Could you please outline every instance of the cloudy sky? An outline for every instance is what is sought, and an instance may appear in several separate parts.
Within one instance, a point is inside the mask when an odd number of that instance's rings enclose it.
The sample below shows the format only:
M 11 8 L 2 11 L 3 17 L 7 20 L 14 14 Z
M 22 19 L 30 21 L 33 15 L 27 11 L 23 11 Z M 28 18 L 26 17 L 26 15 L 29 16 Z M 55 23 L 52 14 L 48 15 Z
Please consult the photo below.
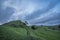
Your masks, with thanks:
M 53 25 L 60 24 L 60 0 L 0 0 L 0 24 L 2 24 L 10 21 L 17 20 L 27 21 L 28 23 L 32 25 L 32 24 L 35 25 L 33 24 L 38 25 Z

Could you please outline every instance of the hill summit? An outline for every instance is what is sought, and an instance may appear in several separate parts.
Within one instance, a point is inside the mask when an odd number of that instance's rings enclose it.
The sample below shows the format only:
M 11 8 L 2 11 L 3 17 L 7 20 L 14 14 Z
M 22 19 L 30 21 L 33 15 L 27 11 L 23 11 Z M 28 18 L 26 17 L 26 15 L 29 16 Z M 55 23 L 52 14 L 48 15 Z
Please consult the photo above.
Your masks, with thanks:
M 9 26 L 16 27 L 20 27 L 27 26 L 27 21 L 25 22 L 20 21 L 22 20 L 15 20 L 17 21 L 12 21 L 4 24 L 2 25 Z

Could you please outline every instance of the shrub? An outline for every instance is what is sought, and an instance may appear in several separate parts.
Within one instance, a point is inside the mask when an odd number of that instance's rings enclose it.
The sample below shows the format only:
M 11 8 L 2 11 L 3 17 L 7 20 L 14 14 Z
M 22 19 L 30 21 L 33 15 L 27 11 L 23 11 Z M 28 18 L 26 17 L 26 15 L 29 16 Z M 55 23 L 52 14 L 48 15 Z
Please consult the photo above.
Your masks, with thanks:
M 15 24 L 10 24 L 12 25 L 10 26 L 17 27 L 17 25 Z
M 52 30 L 55 30 L 55 28 L 52 28 Z
M 58 28 L 60 28 L 60 25 L 58 25 Z
M 34 24 L 31 28 L 31 29 L 36 30 L 37 28 Z

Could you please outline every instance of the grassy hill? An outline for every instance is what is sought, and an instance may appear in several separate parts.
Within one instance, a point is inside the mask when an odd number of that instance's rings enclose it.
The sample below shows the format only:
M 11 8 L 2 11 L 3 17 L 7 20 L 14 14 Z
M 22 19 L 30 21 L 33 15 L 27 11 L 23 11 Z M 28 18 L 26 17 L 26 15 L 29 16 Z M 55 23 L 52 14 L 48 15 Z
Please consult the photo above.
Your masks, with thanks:
M 14 21 L 7 23 L 0 26 L 0 40 L 60 40 L 60 30 L 53 30 L 46 26 L 47 27 L 41 26 L 36 26 L 35 25 L 36 29 L 32 29 L 32 26 L 28 27 L 30 26 L 28 26 L 24 23 L 20 21 Z

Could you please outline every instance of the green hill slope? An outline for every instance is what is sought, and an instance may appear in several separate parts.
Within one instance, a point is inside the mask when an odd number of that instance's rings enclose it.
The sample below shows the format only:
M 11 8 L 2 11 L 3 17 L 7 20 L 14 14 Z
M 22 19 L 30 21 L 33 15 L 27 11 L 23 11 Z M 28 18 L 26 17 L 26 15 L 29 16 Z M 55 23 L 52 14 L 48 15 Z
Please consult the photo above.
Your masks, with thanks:
M 0 40 L 60 40 L 60 30 L 54 30 L 50 29 L 47 27 L 38 27 L 37 25 L 37 29 L 34 30 L 30 27 L 26 26 L 26 24 L 20 21 L 13 21 L 8 23 L 7 23 L 0 26 Z

